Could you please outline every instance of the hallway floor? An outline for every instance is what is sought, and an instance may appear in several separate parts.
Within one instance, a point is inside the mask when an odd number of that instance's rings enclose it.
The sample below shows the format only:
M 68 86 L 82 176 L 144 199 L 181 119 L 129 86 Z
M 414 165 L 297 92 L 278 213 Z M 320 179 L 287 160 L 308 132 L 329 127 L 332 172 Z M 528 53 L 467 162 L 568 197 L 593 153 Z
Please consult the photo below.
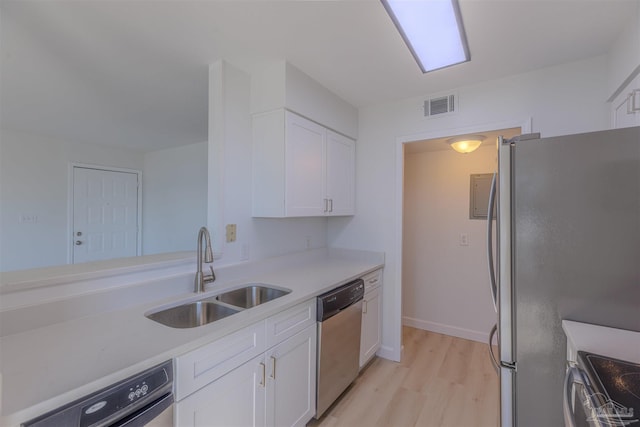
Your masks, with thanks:
M 498 378 L 490 362 L 487 345 L 405 326 L 403 330 L 404 353 L 402 363 L 393 362 L 377 357 L 369 364 L 343 396 L 325 413 L 321 420 L 311 420 L 309 427 L 359 426 L 402 427 L 409 426 L 498 427 L 498 411 L 499 401 Z

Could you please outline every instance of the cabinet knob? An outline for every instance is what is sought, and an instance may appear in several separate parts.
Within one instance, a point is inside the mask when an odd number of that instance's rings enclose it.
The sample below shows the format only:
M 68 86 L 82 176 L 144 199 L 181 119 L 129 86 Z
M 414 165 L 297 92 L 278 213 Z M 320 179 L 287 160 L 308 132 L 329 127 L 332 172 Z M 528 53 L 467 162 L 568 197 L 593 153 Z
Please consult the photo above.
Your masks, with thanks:
M 75 245 L 82 245 L 82 241 L 78 240 L 76 242 L 75 240 Z

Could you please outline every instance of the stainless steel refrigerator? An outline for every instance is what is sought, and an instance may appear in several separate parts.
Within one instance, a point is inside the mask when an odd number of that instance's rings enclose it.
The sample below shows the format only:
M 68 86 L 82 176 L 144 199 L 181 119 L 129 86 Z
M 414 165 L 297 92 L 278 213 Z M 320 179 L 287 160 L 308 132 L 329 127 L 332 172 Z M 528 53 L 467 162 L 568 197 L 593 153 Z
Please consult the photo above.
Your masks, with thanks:
M 631 330 L 640 331 L 640 127 L 630 128 L 548 138 L 528 134 L 510 140 L 498 139 L 498 170 L 491 199 L 497 204 L 495 225 L 489 207 L 488 230 L 488 251 L 493 294 L 497 310 L 498 354 L 492 354 L 500 376 L 501 426 L 559 427 L 564 425 L 562 409 L 563 383 L 566 365 L 566 340 L 561 327 L 561 320 L 565 319 Z

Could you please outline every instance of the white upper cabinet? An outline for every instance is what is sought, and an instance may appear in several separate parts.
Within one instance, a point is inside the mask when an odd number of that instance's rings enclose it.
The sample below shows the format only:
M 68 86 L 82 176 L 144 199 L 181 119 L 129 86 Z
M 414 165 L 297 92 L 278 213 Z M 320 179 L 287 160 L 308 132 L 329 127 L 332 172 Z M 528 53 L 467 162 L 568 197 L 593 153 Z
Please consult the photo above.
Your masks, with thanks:
M 611 106 L 612 110 L 612 128 L 620 128 L 636 126 L 640 126 L 640 73 L 632 80 L 612 102 Z
M 326 193 L 327 205 L 326 210 L 328 215 L 353 215 L 355 212 L 355 142 L 348 138 L 330 130 L 327 130 L 326 137 Z
M 312 121 L 284 109 L 253 115 L 253 217 L 298 217 L 344 215 L 353 215 L 355 204 L 355 142 Z
M 326 192 L 326 146 L 325 142 L 326 136 L 326 131 L 323 127 L 296 115 L 286 112 L 285 117 L 285 216 L 314 216 L 321 215 L 324 209 L 324 199 Z

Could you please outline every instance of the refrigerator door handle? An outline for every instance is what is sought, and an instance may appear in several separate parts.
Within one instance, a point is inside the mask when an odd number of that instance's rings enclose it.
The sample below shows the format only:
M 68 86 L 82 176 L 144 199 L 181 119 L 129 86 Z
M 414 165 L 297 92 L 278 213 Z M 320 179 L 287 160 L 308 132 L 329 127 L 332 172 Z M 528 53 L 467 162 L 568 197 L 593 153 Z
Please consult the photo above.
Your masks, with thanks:
M 492 342 L 493 344 L 493 338 L 497 331 L 497 324 L 495 324 L 492 328 L 489 337 L 488 346 L 489 344 L 489 353 L 492 364 L 497 373 L 499 374 L 500 370 L 500 365 L 498 362 L 494 352 Z
M 487 252 L 488 266 L 490 278 L 490 285 L 492 298 L 494 309 L 497 313 L 497 287 L 494 262 L 493 249 L 493 212 L 495 204 L 496 182 L 497 174 L 494 172 L 492 180 L 489 197 L 487 215 Z

